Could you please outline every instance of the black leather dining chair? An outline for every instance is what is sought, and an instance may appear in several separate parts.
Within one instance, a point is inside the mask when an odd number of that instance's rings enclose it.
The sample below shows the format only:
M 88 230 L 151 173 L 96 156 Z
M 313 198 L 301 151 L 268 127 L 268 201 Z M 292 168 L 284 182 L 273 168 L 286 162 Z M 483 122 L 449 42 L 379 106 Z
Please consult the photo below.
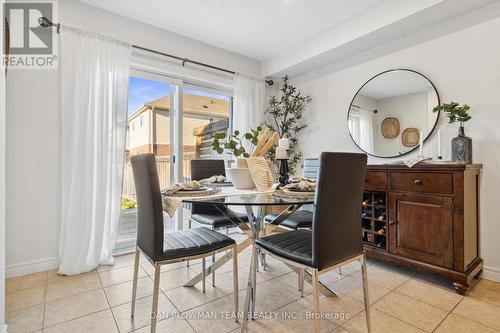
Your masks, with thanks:
M 313 215 L 312 230 L 295 230 L 255 239 L 252 252 L 253 268 L 252 275 L 256 275 L 256 254 L 258 249 L 282 261 L 299 268 L 302 276 L 306 268 L 312 275 L 314 298 L 314 319 L 315 332 L 319 332 L 320 324 L 318 317 L 320 312 L 319 295 L 319 275 L 356 260 L 361 262 L 365 308 L 368 332 L 371 332 L 366 266 L 366 258 L 363 248 L 361 227 L 359 223 L 360 205 L 362 199 L 367 159 L 366 154 L 344 153 L 323 153 L 320 157 L 319 170 Z M 254 289 L 257 284 L 253 283 Z
M 219 209 L 226 209 L 222 207 L 218 209 L 210 205 L 198 204 L 192 204 L 191 213 L 191 217 L 189 221 L 189 227 L 191 229 L 192 221 L 209 226 L 214 230 L 226 228 L 234 227 L 235 223 L 239 223 L 238 219 L 242 221 L 247 221 L 248 219 L 246 214 L 237 214 L 237 218 L 231 219 L 221 212 Z M 225 171 L 224 160 L 217 159 L 196 159 L 191 161 L 191 180 L 199 181 L 200 180 L 209 178 L 215 175 L 220 175 L 225 176 Z
M 228 233 L 228 229 L 235 226 L 242 221 L 248 221 L 248 216 L 245 214 L 236 213 L 224 214 L 221 210 L 227 211 L 227 207 L 216 207 L 209 205 L 192 203 L 191 208 L 191 216 L 188 224 L 190 230 L 192 225 L 192 221 L 208 226 L 213 230 L 226 229 L 226 236 Z M 225 176 L 225 169 L 224 160 L 218 159 L 195 159 L 191 161 L 191 180 L 199 181 L 200 180 L 209 178 L 215 175 L 220 175 Z M 212 285 L 215 286 L 215 270 L 212 273 Z M 226 215 L 233 216 L 233 214 L 237 216 L 231 219 Z M 215 262 L 215 253 L 212 257 L 212 262 Z M 189 262 L 187 264 L 189 267 Z
M 134 317 L 140 252 L 154 267 L 154 285 L 151 318 L 151 333 L 156 332 L 156 324 L 161 265 L 202 258 L 203 288 L 205 293 L 205 258 L 216 252 L 231 250 L 233 261 L 233 278 L 235 315 L 237 319 L 238 303 L 238 272 L 236 242 L 231 238 L 210 229 L 204 227 L 187 230 L 165 233 L 163 216 L 162 201 L 155 158 L 154 154 L 149 153 L 133 156 L 131 160 L 132 167 L 136 190 L 138 209 L 138 219 L 137 242 L 135 254 L 131 315 Z

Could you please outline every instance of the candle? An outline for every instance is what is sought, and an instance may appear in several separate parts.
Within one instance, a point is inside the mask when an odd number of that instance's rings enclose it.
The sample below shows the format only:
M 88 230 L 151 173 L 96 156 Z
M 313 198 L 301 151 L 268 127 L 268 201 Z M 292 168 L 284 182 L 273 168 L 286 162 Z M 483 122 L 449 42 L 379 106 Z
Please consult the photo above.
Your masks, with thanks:
M 441 129 L 439 129 L 437 135 L 437 154 L 438 158 L 441 157 Z
M 279 139 L 278 143 L 279 147 L 285 147 L 287 150 L 289 147 L 289 140 L 286 138 L 282 138 L 280 139 Z
M 420 131 L 419 146 L 419 156 L 423 156 L 423 142 L 424 132 L 422 131 Z
M 285 147 L 279 146 L 276 149 L 276 159 L 287 159 L 287 149 Z

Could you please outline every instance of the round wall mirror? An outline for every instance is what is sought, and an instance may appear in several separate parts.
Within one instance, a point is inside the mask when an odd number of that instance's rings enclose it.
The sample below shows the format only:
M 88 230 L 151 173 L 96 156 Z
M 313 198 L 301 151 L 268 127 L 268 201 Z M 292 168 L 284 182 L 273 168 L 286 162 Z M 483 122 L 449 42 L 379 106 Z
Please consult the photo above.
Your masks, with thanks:
M 365 83 L 358 91 L 351 102 L 348 113 L 348 126 L 351 137 L 358 147 L 370 155 L 387 158 L 403 155 L 417 148 L 420 137 L 422 132 L 424 140 L 431 134 L 437 122 L 439 115 L 431 110 L 440 103 L 438 92 L 432 83 L 423 75 L 415 71 L 404 69 L 397 69 L 383 72 L 375 76 Z

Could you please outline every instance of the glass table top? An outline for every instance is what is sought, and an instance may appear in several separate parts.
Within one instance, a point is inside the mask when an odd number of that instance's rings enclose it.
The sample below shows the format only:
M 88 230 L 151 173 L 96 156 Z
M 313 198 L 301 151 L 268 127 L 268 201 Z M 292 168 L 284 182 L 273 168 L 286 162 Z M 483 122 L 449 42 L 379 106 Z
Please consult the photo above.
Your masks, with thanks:
M 199 203 L 228 206 L 232 205 L 239 206 L 272 206 L 301 204 L 301 205 L 314 203 L 314 196 L 306 197 L 289 197 L 285 198 L 275 195 L 272 193 L 257 193 L 255 194 L 248 194 L 234 195 L 223 197 L 214 197 L 198 198 L 188 199 L 190 198 L 183 199 L 183 202 L 188 203 Z

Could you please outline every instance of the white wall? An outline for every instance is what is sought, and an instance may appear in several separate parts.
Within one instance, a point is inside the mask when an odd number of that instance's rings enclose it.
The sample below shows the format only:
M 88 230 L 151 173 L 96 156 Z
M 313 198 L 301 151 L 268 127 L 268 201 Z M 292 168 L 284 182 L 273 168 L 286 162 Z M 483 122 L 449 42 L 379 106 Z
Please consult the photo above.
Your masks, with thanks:
M 480 225 L 481 255 L 485 263 L 485 276 L 500 281 L 500 246 L 498 242 L 500 223 L 498 216 L 498 202 L 500 183 L 500 91 L 500 45 L 497 40 L 500 29 L 500 19 L 492 20 L 356 66 L 307 82 L 299 77 L 294 80 L 301 90 L 312 97 L 312 102 L 305 115 L 306 121 L 310 124 L 301 140 L 301 147 L 306 157 L 317 157 L 321 151 L 359 151 L 348 134 L 346 117 L 350 101 L 361 85 L 374 75 L 385 70 L 396 68 L 408 68 L 416 70 L 427 76 L 436 86 L 442 101 L 455 101 L 472 105 L 472 120 L 466 124 L 466 134 L 473 138 L 474 163 L 483 163 L 480 194 Z M 449 158 L 450 137 L 456 136 L 456 128 L 446 125 L 446 119 L 442 116 L 439 123 L 442 128 L 444 157 Z M 432 156 L 437 155 L 436 136 L 435 132 L 426 143 L 424 152 Z M 383 163 L 391 160 L 369 157 L 369 163 Z M 412 153 L 407 157 L 415 157 L 416 153 Z
M 5 131 L 6 129 L 5 114 L 5 84 L 4 67 L 0 65 L 0 332 L 4 332 L 5 316 L 5 216 L 5 186 L 6 188 L 5 179 L 5 149 L 6 151 L 5 142 L 6 135 Z M 0 3 L 0 17 L 4 17 L 3 12 L 3 3 Z M 4 36 L 3 27 L 3 23 L 0 26 L 0 36 Z
M 8 277 L 57 267 L 59 231 L 58 206 L 59 195 L 58 168 L 60 138 L 59 127 L 60 115 L 57 106 L 57 95 L 58 75 L 56 70 L 10 70 L 7 79 L 7 117 L 6 121 L 7 133 L 7 189 L 6 264 Z M 157 50 L 189 58 L 245 73 L 256 75 L 260 72 L 260 66 L 257 61 L 202 43 L 94 8 L 72 0 L 59 1 L 59 20 L 64 24 L 80 27 Z
M 377 101 L 377 107 L 378 113 L 374 115 L 374 125 L 375 149 L 377 155 L 386 156 L 394 156 L 401 152 L 402 153 L 412 149 L 406 147 L 402 144 L 401 137 L 403 130 L 407 128 L 416 128 L 424 132 L 424 138 L 432 130 L 432 126 L 427 129 L 429 112 L 432 116 L 432 109 L 428 109 L 429 104 L 427 98 L 427 92 L 421 92 L 382 99 Z M 381 129 L 381 124 L 386 117 L 394 117 L 398 119 L 400 124 L 400 132 L 395 138 L 389 139 L 384 138 Z M 437 99 L 433 105 L 437 105 Z M 434 119 L 438 115 L 434 113 Z M 427 109 L 427 112 L 422 111 Z

